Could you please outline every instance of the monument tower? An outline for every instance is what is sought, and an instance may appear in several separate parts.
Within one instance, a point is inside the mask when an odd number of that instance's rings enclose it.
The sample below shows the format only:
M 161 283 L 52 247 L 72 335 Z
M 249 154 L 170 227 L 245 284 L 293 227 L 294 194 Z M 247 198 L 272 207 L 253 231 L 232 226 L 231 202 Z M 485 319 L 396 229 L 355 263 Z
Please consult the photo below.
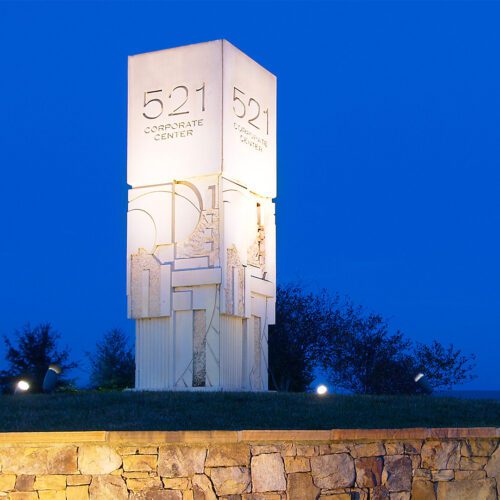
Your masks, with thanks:
M 225 40 L 219 40 L 129 57 L 128 136 L 127 181 L 129 185 L 127 224 L 127 282 L 128 316 L 136 321 L 136 390 L 185 390 L 196 388 L 231 390 L 267 390 L 268 367 L 267 326 L 274 323 L 276 280 L 274 199 L 276 195 L 276 77 Z

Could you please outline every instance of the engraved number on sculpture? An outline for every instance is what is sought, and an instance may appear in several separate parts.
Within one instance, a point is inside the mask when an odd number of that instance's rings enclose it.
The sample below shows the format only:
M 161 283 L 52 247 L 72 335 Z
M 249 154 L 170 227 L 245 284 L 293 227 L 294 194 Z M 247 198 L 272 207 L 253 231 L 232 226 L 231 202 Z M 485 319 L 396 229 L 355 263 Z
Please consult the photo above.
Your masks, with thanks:
M 160 98 L 163 91 L 163 89 L 144 92 L 143 115 L 146 119 L 157 119 L 164 113 L 164 101 Z M 189 90 L 187 86 L 183 85 L 180 85 L 173 88 L 168 97 L 173 106 L 177 106 L 172 111 L 168 113 L 168 116 L 176 116 L 190 113 L 190 109 L 186 109 L 189 98 Z M 201 87 L 194 89 L 196 93 L 200 92 L 201 102 L 201 111 L 204 112 L 206 108 L 205 101 L 205 83 L 204 81 Z
M 259 102 L 255 98 L 251 97 L 248 100 L 248 104 L 245 104 L 244 100 L 240 97 L 246 96 L 244 92 L 236 87 L 233 87 L 233 111 L 238 118 L 244 118 L 248 112 L 254 116 L 247 118 L 248 124 L 261 131 L 261 127 L 254 122 L 261 116 L 261 107 Z M 269 134 L 269 110 L 267 109 L 262 112 L 262 114 L 266 115 L 266 134 Z

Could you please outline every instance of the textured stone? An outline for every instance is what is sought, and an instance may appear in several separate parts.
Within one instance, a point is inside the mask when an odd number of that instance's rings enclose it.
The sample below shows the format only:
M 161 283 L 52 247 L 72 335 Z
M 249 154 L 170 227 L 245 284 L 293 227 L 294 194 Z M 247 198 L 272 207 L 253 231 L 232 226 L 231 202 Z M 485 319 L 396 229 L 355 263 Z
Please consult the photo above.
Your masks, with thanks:
M 483 470 L 474 470 L 470 471 L 468 470 L 464 471 L 462 470 L 459 470 L 455 471 L 455 479 L 458 480 L 472 480 L 485 479 L 486 477 L 486 472 Z
M 164 488 L 168 489 L 181 490 L 186 490 L 190 488 L 190 480 L 187 478 L 162 478 L 162 480 Z
M 77 467 L 76 450 L 76 446 L 55 446 L 51 447 L 0 447 L 0 469 L 3 473 L 24 474 L 74 474 L 78 473 Z
M 492 455 L 497 448 L 498 444 L 498 440 L 475 439 L 471 439 L 462 443 L 461 454 L 466 457 L 477 456 L 481 456 L 488 457 Z
M 216 495 L 223 495 L 240 494 L 250 490 L 250 473 L 248 468 L 244 467 L 222 467 L 210 469 L 210 478 L 215 488 Z M 254 482 L 254 490 L 257 491 L 256 487 Z M 274 475 L 271 471 L 269 475 Z M 281 459 L 280 455 L 277 456 Z
M 120 468 L 122 464 L 122 459 L 118 453 L 111 447 L 103 445 L 87 445 L 79 447 L 78 454 L 78 468 L 82 474 L 108 474 Z
M 50 491 L 44 490 L 46 491 L 40 491 L 38 492 L 38 496 L 39 500 L 66 500 L 66 492 L 65 490 L 55 491 L 54 490 Z
M 16 475 L 12 474 L 0 474 L 0 491 L 10 491 L 14 489 L 16 481 Z
M 17 477 L 15 485 L 15 489 L 22 492 L 25 491 L 33 491 L 34 489 L 35 476 L 33 475 L 28 475 L 23 474 L 18 476 Z
M 431 471 L 430 471 L 427 469 L 414 469 L 413 474 L 414 477 L 417 478 L 429 479 L 430 480 L 432 476 Z
M 14 492 L 14 491 L 9 493 L 9 500 L 39 500 L 38 494 L 35 492 Z
M 146 491 L 135 492 L 131 493 L 129 500 L 183 500 L 183 492 L 176 490 L 148 490 Z
M 333 494 L 321 495 L 318 500 L 351 500 L 352 498 L 351 494 L 349 493 L 341 493 L 337 494 Z
M 184 491 L 182 494 L 182 500 L 194 500 L 194 495 L 193 491 L 189 490 L 190 491 Z
M 138 450 L 138 454 L 143 455 L 151 455 L 158 454 L 158 448 L 153 446 L 148 446 L 150 447 L 140 447 Z
M 480 456 L 476 457 L 461 457 L 460 464 L 460 470 L 480 470 L 484 468 L 488 461 L 488 457 L 483 457 Z
M 355 470 L 354 461 L 349 454 L 342 454 L 325 455 L 311 458 L 311 467 L 314 484 L 321 488 L 328 489 L 332 489 L 350 487 L 354 485 L 355 477 Z
M 79 486 L 67 486 L 66 492 L 67 500 L 89 500 L 89 489 L 87 485 L 81 485 Z
M 320 489 L 314 485 L 311 475 L 307 473 L 293 473 L 288 475 L 287 487 L 286 491 L 287 495 L 287 500 L 316 500 L 320 493 Z
M 206 460 L 205 467 L 237 466 L 248 466 L 250 461 L 250 449 L 248 445 L 244 444 L 232 444 L 230 445 L 218 445 L 209 448 Z
M 167 447 L 160 447 L 158 463 L 158 474 L 163 477 L 185 477 L 203 473 L 206 455 L 206 448 L 179 446 L 169 446 Z
M 411 495 L 412 500 L 435 500 L 436 496 L 435 495 L 434 484 L 430 481 L 418 479 L 414 479 L 412 486 Z
M 280 453 L 281 451 L 280 447 L 276 445 L 255 445 L 251 447 L 251 453 L 252 455 L 256 455 L 274 453 Z
M 413 470 L 417 469 L 421 467 L 421 456 L 419 455 L 412 455 L 414 454 L 410 455 L 409 456 L 411 460 Z
M 194 498 L 194 500 L 217 500 L 212 484 L 210 480 L 206 475 L 202 474 L 195 474 L 192 479 Z
M 252 487 L 252 491 L 256 492 L 277 491 L 282 491 L 286 490 L 286 483 L 283 459 L 279 453 L 272 453 L 270 454 L 264 454 L 252 457 L 251 464 Z
M 459 468 L 460 458 L 460 442 L 456 441 L 429 441 L 424 443 L 421 452 L 423 468 L 427 468 L 435 470 L 448 469 L 455 469 Z
M 383 444 L 379 442 L 373 442 L 375 443 L 370 443 L 354 444 L 351 448 L 351 454 L 354 458 L 367 457 L 378 456 L 382 456 L 386 454 L 385 449 Z
M 34 490 L 64 490 L 66 487 L 66 475 L 40 475 L 36 477 L 34 484 Z
M 408 491 L 411 489 L 412 475 L 412 466 L 410 457 L 405 455 L 385 456 L 385 464 L 382 476 L 382 483 L 390 492 L 403 491 Z
M 343 443 L 330 443 L 332 444 L 320 445 L 319 448 L 319 453 L 320 455 L 340 453 L 350 453 L 350 449 L 348 445 Z
M 310 457 L 316 456 L 319 454 L 319 450 L 318 446 L 304 445 L 297 445 L 296 448 L 296 454 L 297 456 Z
M 406 441 L 403 443 L 404 449 L 404 453 L 409 455 L 414 454 L 419 454 L 421 451 L 423 444 L 423 442 L 418 440 L 415 440 L 411 441 Z
M 274 493 L 251 493 L 249 494 L 245 494 L 241 495 L 241 500 L 286 500 L 280 494 Z
M 455 475 L 453 470 L 442 470 L 438 471 L 432 471 L 432 480 L 435 481 L 448 481 L 453 480 Z
M 141 471 L 135 471 L 131 472 L 124 472 L 120 475 L 126 479 L 128 478 L 133 479 L 145 478 L 150 477 L 152 473 Z
M 499 499 L 500 497 L 500 447 L 498 447 L 494 453 L 490 458 L 484 469 L 488 477 L 496 479 L 498 494 Z
M 483 479 L 485 480 L 469 481 L 458 481 L 442 482 L 438 484 L 437 495 L 437 500 L 497 500 L 497 495 L 495 487 L 495 481 L 492 479 Z
M 410 500 L 410 492 L 391 492 L 390 495 L 390 500 Z
M 93 500 L 128 500 L 128 491 L 125 482 L 121 477 L 108 475 L 108 476 L 95 475 L 92 479 L 89 489 L 90 499 Z
M 67 484 L 68 486 L 72 486 L 89 485 L 91 481 L 92 477 L 89 475 L 70 475 L 72 476 L 67 476 Z
M 138 471 L 149 472 L 156 471 L 157 463 L 157 455 L 129 455 L 123 457 L 123 471 Z
M 355 460 L 356 476 L 356 482 L 359 487 L 365 487 L 372 488 L 381 484 L 381 479 L 383 467 L 383 459 L 380 457 L 363 457 Z
M 400 455 L 404 454 L 404 447 L 403 443 L 399 442 L 386 442 L 384 444 L 387 456 L 388 455 Z
M 384 486 L 376 486 L 372 491 L 371 497 L 369 497 L 373 500 L 390 500 L 390 493 L 386 487 Z
M 149 477 L 145 478 L 132 478 L 126 479 L 127 488 L 133 492 L 138 491 L 154 489 L 161 489 L 163 485 L 159 477 Z
M 310 462 L 309 458 L 305 457 L 285 457 L 284 461 L 285 463 L 285 469 L 287 473 L 307 472 L 310 471 Z
M 133 455 L 137 453 L 138 449 L 137 447 L 119 447 L 117 448 L 116 449 L 117 453 L 123 456 L 126 455 Z

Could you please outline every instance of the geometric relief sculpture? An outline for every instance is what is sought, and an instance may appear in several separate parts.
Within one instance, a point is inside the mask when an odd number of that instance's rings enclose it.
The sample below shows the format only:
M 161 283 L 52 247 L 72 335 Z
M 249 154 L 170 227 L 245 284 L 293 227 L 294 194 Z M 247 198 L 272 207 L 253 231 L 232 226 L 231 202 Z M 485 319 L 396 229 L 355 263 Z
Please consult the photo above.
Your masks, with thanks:
M 136 320 L 136 390 L 267 390 L 268 365 L 267 348 L 267 331 L 275 316 L 276 252 L 274 198 L 276 194 L 276 78 L 229 43 L 221 40 L 134 56 L 129 61 L 128 181 L 130 185 L 127 218 L 127 296 L 129 318 Z

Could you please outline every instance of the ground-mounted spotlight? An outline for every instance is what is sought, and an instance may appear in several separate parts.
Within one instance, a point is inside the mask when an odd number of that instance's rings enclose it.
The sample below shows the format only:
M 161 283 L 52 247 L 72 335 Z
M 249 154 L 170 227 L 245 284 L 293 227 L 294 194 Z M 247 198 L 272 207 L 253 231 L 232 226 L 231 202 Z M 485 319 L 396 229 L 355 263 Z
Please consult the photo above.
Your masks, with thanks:
M 54 391 L 56 387 L 58 379 L 61 372 L 61 368 L 55 364 L 51 364 L 48 369 L 44 379 L 42 388 L 44 393 L 49 393 Z
M 426 394 L 430 394 L 432 393 L 432 389 L 427 379 L 424 374 L 420 372 L 414 378 L 414 380 L 417 385 L 422 392 Z
M 321 396 L 326 395 L 328 392 L 328 388 L 324 385 L 319 385 L 316 389 L 316 393 Z
M 16 394 L 21 393 L 27 392 L 30 388 L 30 384 L 27 381 L 23 380 L 19 380 L 16 385 L 14 393 Z

